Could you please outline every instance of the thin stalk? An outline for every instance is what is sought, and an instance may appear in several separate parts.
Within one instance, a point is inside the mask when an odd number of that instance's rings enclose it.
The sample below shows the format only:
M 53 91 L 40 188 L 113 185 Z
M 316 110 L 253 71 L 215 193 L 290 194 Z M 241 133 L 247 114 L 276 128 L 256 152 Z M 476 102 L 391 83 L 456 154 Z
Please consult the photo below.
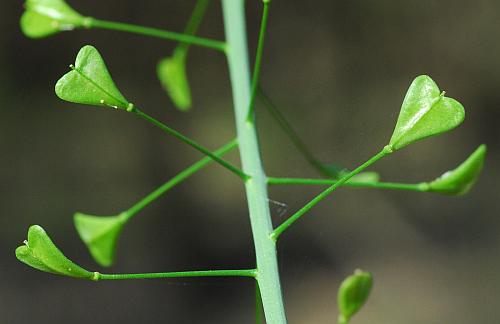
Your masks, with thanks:
M 259 87 L 257 93 L 260 99 L 271 115 L 276 121 L 291 140 L 293 144 L 309 163 L 313 167 L 322 175 L 337 178 L 340 174 L 333 172 L 324 166 L 314 155 L 303 141 L 298 134 L 270 98 L 264 91 L 261 87 Z
M 256 274 L 256 269 L 243 269 L 241 270 L 215 270 L 195 271 L 173 272 L 149 273 L 125 274 L 103 274 L 97 273 L 93 279 L 96 280 L 117 280 L 140 279 L 150 279 L 173 278 L 201 277 L 248 277 L 255 278 Z
M 267 28 L 267 24 L 269 12 L 269 1 L 265 0 L 267 1 L 263 1 L 263 10 L 260 29 L 259 33 L 258 42 L 254 67 L 252 78 L 251 88 L 251 92 L 250 101 L 248 109 L 248 114 L 247 118 L 249 122 L 254 120 L 254 112 L 255 100 L 259 82 L 261 69 L 262 58 L 266 32 Z
M 95 28 L 120 31 L 149 36 L 158 38 L 171 40 L 212 49 L 225 52 L 226 48 L 226 44 L 224 42 L 185 34 L 148 27 L 124 23 L 101 20 L 89 17 L 85 27 L 90 28 Z
M 341 186 L 351 187 L 370 188 L 383 189 L 416 191 L 421 192 L 425 192 L 429 190 L 429 187 L 427 183 L 409 184 L 402 183 L 380 182 L 364 182 L 348 181 Z M 268 177 L 268 184 L 271 185 L 332 185 L 338 182 L 337 180 L 329 179 L 320 179 L 298 178 L 284 178 Z
M 211 0 L 198 0 L 189 19 L 184 31 L 184 35 L 195 35 L 196 32 L 205 14 L 209 4 Z M 177 55 L 186 56 L 190 46 L 190 43 L 182 42 L 176 47 L 175 51 Z
M 294 223 L 310 210 L 317 204 L 324 199 L 354 176 L 367 168 L 388 154 L 392 152 L 392 148 L 390 146 L 386 146 L 383 150 L 358 167 L 341 178 L 331 186 L 318 195 L 309 202 L 290 217 L 284 222 L 275 229 L 271 235 L 272 239 L 276 241 L 280 235 L 290 227 Z
M 269 207 L 266 176 L 262 165 L 258 140 L 254 123 L 249 123 L 247 118 L 250 99 L 250 70 L 249 66 L 244 5 L 245 0 L 222 0 L 224 24 L 228 47 L 227 54 L 233 97 L 238 138 L 243 171 L 252 177 L 245 182 L 245 187 L 248 204 L 250 220 L 255 249 L 257 270 L 257 278 L 261 294 L 266 322 L 270 324 L 287 324 L 281 289 L 277 259 L 276 242 L 270 238 L 273 228 Z
M 241 170 L 233 165 L 210 152 L 210 151 L 196 142 L 183 135 L 177 131 L 171 128 L 159 121 L 136 108 L 134 106 L 130 111 L 139 117 L 147 121 L 156 126 L 168 134 L 174 137 L 191 146 L 202 153 L 208 156 L 213 160 L 232 172 L 237 175 L 244 180 L 246 180 L 250 177 Z
M 182 171 L 158 188 L 149 194 L 123 213 L 124 221 L 126 221 L 136 215 L 140 211 L 147 206 L 164 194 L 169 190 L 178 184 L 182 182 L 192 175 L 206 166 L 214 160 L 210 157 L 206 156 Z M 238 146 L 236 138 L 230 142 L 217 150 L 213 152 L 213 155 L 220 157 L 227 153 L 233 149 Z

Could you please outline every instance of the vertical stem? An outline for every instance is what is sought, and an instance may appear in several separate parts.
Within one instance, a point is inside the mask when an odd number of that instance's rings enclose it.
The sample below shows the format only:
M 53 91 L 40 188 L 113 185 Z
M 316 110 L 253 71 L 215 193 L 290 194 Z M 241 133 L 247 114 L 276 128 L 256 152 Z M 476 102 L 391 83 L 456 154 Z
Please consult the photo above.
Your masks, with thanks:
M 263 314 L 262 303 L 260 291 L 258 282 L 256 280 L 255 285 L 255 306 L 256 314 L 255 323 L 258 324 L 263 324 L 262 318 Z
M 244 0 L 222 0 L 224 23 L 227 41 L 227 54 L 232 87 L 239 147 L 244 172 L 251 177 L 245 181 L 245 186 L 256 255 L 257 271 L 257 279 L 261 294 L 265 317 L 268 324 L 286 324 L 286 320 L 280 283 L 277 259 L 276 244 L 271 238 L 273 229 L 268 201 L 267 186 L 267 180 L 262 165 L 256 131 L 254 123 L 247 120 L 248 108 L 250 100 L 250 79 L 244 6 Z

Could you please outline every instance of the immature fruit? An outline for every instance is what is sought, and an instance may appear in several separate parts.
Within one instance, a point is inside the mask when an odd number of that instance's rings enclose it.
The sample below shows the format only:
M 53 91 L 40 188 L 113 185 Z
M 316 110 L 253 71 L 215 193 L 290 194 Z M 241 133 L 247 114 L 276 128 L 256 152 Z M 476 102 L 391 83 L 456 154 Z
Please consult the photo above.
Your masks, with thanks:
M 470 191 L 470 190 L 477 180 L 482 170 L 486 154 L 486 145 L 483 144 L 478 147 L 465 161 L 452 171 L 448 171 L 438 178 L 429 183 L 429 191 L 452 195 L 463 195 Z
M 159 62 L 157 66 L 157 75 L 163 87 L 168 93 L 176 108 L 182 111 L 186 111 L 190 110 L 192 103 L 190 86 L 187 78 L 186 69 L 186 57 L 184 52 L 174 51 L 174 54 L 170 57 L 166 57 Z
M 360 310 L 368 298 L 373 284 L 372 274 L 362 271 L 358 269 L 354 274 L 346 278 L 342 283 L 338 291 L 338 307 L 340 312 L 339 319 L 339 324 L 344 324 L 348 323 L 351 317 Z
M 37 225 L 32 225 L 28 231 L 28 237 L 24 244 L 16 249 L 16 257 L 22 262 L 36 269 L 47 272 L 71 277 L 87 279 L 95 279 L 98 274 L 86 270 L 77 265 L 70 260 L 58 249 L 44 230 L 43 228 Z
M 423 75 L 416 78 L 412 83 L 404 99 L 395 129 L 388 145 L 395 151 L 419 140 L 448 131 L 458 126 L 464 120 L 465 114 L 464 108 L 457 100 L 443 96 L 445 92 L 441 92 L 435 82 L 429 76 Z
M 86 245 L 95 261 L 103 266 L 111 266 L 114 262 L 115 253 L 117 240 L 122 230 L 125 220 L 121 215 L 115 216 L 98 216 L 88 215 L 80 213 L 76 213 L 74 216 L 74 220 L 75 226 L 82 240 Z
M 89 19 L 81 15 L 62 0 L 28 0 L 25 4 L 26 9 L 20 20 L 21 29 L 26 36 L 33 38 L 42 38 L 63 31 L 84 27 Z
M 71 65 L 72 70 L 59 79 L 55 87 L 55 91 L 58 97 L 69 102 L 109 107 L 127 110 L 134 108 L 132 104 L 128 102 L 118 89 L 110 75 L 103 59 L 95 47 L 87 45 L 80 49 L 75 61 L 75 66 Z

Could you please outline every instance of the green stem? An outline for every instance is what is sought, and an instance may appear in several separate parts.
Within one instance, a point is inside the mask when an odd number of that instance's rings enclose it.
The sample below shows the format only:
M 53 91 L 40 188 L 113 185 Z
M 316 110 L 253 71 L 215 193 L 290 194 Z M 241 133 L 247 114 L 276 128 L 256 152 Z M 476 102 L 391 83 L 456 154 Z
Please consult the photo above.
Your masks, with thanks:
M 222 0 L 224 26 L 228 44 L 227 55 L 232 88 L 239 147 L 244 173 L 251 175 L 250 179 L 245 182 L 245 187 L 248 204 L 250 220 L 255 249 L 257 269 L 257 278 L 261 294 L 266 322 L 270 324 L 286 324 L 286 319 L 280 282 L 275 241 L 270 238 L 273 229 L 269 207 L 266 176 L 264 172 L 261 160 L 258 140 L 254 123 L 249 123 L 247 118 L 250 99 L 250 71 L 249 67 L 244 6 L 245 0 Z
M 249 176 L 239 169 L 228 162 L 220 158 L 212 153 L 207 149 L 196 142 L 183 135 L 177 131 L 171 128 L 152 117 L 134 107 L 129 111 L 135 114 L 139 117 L 147 121 L 156 126 L 168 134 L 174 137 L 191 146 L 202 153 L 208 156 L 213 160 L 232 172 L 237 175 L 244 180 L 248 180 Z
M 184 31 L 184 35 L 194 35 L 198 29 L 199 26 L 205 14 L 209 4 L 211 0 L 198 0 L 195 6 Z M 190 45 L 189 43 L 182 42 L 176 47 L 175 52 L 179 55 L 185 57 L 189 49 Z
M 370 188 L 384 189 L 401 190 L 408 190 L 412 191 L 425 192 L 429 190 L 429 187 L 427 183 L 409 184 L 400 183 L 382 182 L 363 182 L 349 181 L 345 183 L 344 182 L 343 186 L 353 187 Z M 298 178 L 284 178 L 268 177 L 268 184 L 271 185 L 332 185 L 338 182 L 337 180 L 329 179 L 320 179 Z
M 120 31 L 144 35 L 154 37 L 177 41 L 184 43 L 195 45 L 225 52 L 226 48 L 226 44 L 223 42 L 215 40 L 203 38 L 191 35 L 187 35 L 179 33 L 153 28 L 124 23 L 101 20 L 89 17 L 86 24 L 86 28 L 96 28 Z
M 144 208 L 158 198 L 164 194 L 169 190 L 189 177 L 213 161 L 212 158 L 207 156 L 198 161 L 182 171 L 171 179 L 145 197 L 133 206 L 126 211 L 122 213 L 125 222 L 126 221 L 135 215 Z M 214 155 L 219 157 L 223 155 L 235 148 L 238 144 L 236 138 L 230 142 L 212 153 Z
M 256 312 L 255 314 L 256 316 L 255 321 L 256 319 L 256 324 L 263 324 L 262 317 L 263 316 L 262 301 L 259 286 L 258 282 L 256 280 L 255 287 L 255 307 Z
M 254 67 L 252 78 L 251 88 L 251 92 L 250 101 L 248 109 L 248 115 L 247 117 L 248 121 L 253 121 L 254 117 L 254 112 L 255 100 L 259 82 L 263 52 L 266 31 L 269 11 L 269 1 L 263 1 L 263 10 L 260 29 L 259 33 L 258 42 Z
M 311 165 L 321 174 L 325 176 L 337 178 L 341 175 L 339 173 L 335 173 L 330 170 L 323 165 L 314 155 L 308 148 L 306 144 L 302 140 L 295 130 L 279 110 L 277 106 L 272 102 L 269 96 L 265 93 L 261 87 L 259 87 L 257 93 L 262 102 L 272 116 L 280 126 L 290 139 L 294 145 L 298 150 Z
M 310 210 L 317 204 L 324 199 L 354 176 L 373 164 L 380 159 L 393 151 L 390 146 L 386 146 L 384 149 L 357 168 L 344 176 L 309 202 L 275 229 L 271 235 L 272 239 L 276 241 L 280 235 L 305 214 Z
M 243 269 L 241 270 L 217 270 L 195 271 L 173 272 L 151 273 L 125 274 L 101 274 L 99 273 L 95 275 L 95 280 L 116 280 L 139 279 L 149 279 L 172 278 L 202 277 L 250 277 L 255 278 L 256 274 L 256 269 Z

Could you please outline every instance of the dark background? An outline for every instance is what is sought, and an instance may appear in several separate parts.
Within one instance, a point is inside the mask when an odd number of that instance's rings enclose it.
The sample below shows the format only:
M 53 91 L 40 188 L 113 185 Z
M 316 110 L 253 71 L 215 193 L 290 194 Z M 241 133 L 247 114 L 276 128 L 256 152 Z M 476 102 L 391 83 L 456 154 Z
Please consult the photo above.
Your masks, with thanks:
M 380 162 L 374 167 L 386 181 L 417 182 L 429 180 L 458 165 L 482 142 L 490 146 L 482 179 L 468 196 L 454 197 L 406 192 L 343 189 L 322 203 L 283 236 L 278 249 L 289 323 L 333 323 L 336 318 L 336 290 L 341 280 L 359 266 L 374 273 L 375 285 L 368 304 L 352 323 L 496 323 L 500 317 L 500 227 L 498 202 L 500 91 L 500 2 L 494 0 L 416 1 L 275 1 L 272 5 L 261 82 L 320 160 L 354 167 L 376 153 L 390 138 L 405 91 L 415 76 L 428 73 L 447 94 L 463 103 L 468 114 L 463 125 L 450 133 L 415 144 Z M 123 94 L 138 106 L 212 149 L 234 137 L 232 106 L 226 61 L 220 53 L 194 47 L 189 56 L 189 72 L 195 107 L 187 114 L 176 111 L 154 76 L 157 60 L 170 53 L 176 43 L 111 31 L 84 30 L 62 33 L 39 41 L 23 37 L 17 24 L 22 11 L 21 1 L 0 2 L 0 152 L 0 323 L 253 323 L 254 289 L 251 280 L 237 279 L 127 281 L 90 283 L 33 271 L 15 260 L 14 249 L 24 241 L 29 224 L 41 224 L 67 256 L 88 269 L 105 271 L 94 264 L 73 228 L 72 215 L 76 210 L 98 215 L 113 215 L 126 208 L 201 156 L 143 121 L 123 112 L 69 104 L 56 98 L 52 88 L 83 45 L 92 44 L 99 49 Z M 254 255 L 243 188 L 235 177 L 214 164 L 177 187 L 132 220 L 120 239 L 116 266 L 106 271 L 118 273 L 223 268 L 245 268 L 254 266 Z M 81 14 L 181 31 L 195 1 L 69 0 Z M 270 176 L 317 176 L 261 107 L 257 107 L 265 167 Z M 321 190 L 313 187 L 272 187 L 270 197 L 289 206 L 284 214 L 276 203 L 271 203 L 277 224 Z M 199 35 L 224 39 L 220 1 L 213 1 Z M 253 54 L 260 20 L 259 0 L 247 1 L 250 46 Z

